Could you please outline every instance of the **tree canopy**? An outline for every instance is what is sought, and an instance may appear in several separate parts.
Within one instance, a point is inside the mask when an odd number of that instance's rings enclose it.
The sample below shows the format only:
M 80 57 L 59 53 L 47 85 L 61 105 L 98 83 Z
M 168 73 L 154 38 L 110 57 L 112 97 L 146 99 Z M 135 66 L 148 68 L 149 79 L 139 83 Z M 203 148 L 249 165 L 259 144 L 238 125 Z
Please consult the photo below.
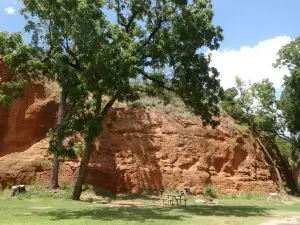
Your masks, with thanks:
M 300 94 L 299 90 L 300 86 L 300 37 L 298 37 L 288 44 L 281 48 L 278 54 L 278 58 L 273 66 L 278 67 L 287 66 L 289 70 L 290 74 L 285 76 L 284 78 L 283 91 L 281 97 L 281 106 L 285 119 L 286 117 L 287 126 L 289 130 L 292 134 L 298 138 L 300 137 Z

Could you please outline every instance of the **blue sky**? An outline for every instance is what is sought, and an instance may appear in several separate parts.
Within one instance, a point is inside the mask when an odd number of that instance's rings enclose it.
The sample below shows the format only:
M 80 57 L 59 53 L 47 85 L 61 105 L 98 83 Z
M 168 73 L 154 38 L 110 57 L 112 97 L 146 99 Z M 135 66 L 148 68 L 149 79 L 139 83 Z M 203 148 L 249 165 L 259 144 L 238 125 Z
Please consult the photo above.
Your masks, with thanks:
M 232 86 L 233 82 L 234 76 L 238 75 L 247 80 L 257 81 L 263 78 L 268 78 L 274 83 L 279 94 L 281 89 L 283 75 L 288 73 L 286 69 L 278 70 L 274 70 L 271 65 L 276 58 L 276 52 L 284 45 L 300 34 L 300 29 L 299 25 L 300 17 L 299 9 L 300 7 L 300 0 L 291 0 L 287 1 L 279 0 L 212 0 L 215 12 L 214 25 L 220 25 L 224 30 L 224 34 L 225 38 L 218 52 L 212 52 L 212 63 L 220 72 L 221 81 L 224 87 Z M 20 2 L 12 0 L 0 0 L 0 30 L 12 32 L 22 30 L 25 23 L 22 17 L 18 13 L 20 6 Z M 12 8 L 16 10 L 13 14 Z
M 279 36 L 287 35 L 293 38 L 299 35 L 300 31 L 299 20 L 300 22 L 300 15 L 299 11 L 300 7 L 300 0 L 290 0 L 286 1 L 282 0 L 211 0 L 214 5 L 215 16 L 214 23 L 223 26 L 225 39 L 221 48 L 237 49 L 243 46 L 254 46 L 260 41 L 273 38 Z

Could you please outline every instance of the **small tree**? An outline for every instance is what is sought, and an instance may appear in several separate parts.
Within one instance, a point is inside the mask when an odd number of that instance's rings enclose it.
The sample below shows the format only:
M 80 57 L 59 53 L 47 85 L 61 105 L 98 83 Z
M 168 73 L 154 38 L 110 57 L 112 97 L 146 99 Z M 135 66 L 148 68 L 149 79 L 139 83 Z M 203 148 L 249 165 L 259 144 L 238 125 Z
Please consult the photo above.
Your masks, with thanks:
M 293 41 L 286 45 L 281 48 L 278 53 L 278 58 L 273 67 L 278 68 L 285 66 L 289 69 L 290 74 L 285 76 L 284 79 L 283 89 L 280 101 L 280 105 L 287 128 L 290 133 L 289 140 L 292 144 L 292 150 L 291 155 L 293 160 L 296 164 L 298 169 L 300 166 L 300 104 L 300 95 L 299 91 L 300 85 L 300 37 L 296 37 Z
M 225 97 L 221 104 L 224 110 L 235 119 L 241 123 L 244 123 L 248 125 L 258 141 L 277 176 L 281 188 L 283 191 L 283 182 L 282 173 L 288 182 L 288 185 L 293 192 L 296 192 L 295 180 L 293 178 L 288 163 L 279 151 L 277 144 L 279 143 L 278 138 L 284 141 L 288 141 L 294 144 L 293 140 L 285 134 L 285 121 L 280 110 L 280 106 L 275 96 L 275 90 L 272 83 L 267 78 L 259 82 L 251 84 L 247 87 L 244 81 L 237 77 L 236 80 L 236 86 L 225 91 Z

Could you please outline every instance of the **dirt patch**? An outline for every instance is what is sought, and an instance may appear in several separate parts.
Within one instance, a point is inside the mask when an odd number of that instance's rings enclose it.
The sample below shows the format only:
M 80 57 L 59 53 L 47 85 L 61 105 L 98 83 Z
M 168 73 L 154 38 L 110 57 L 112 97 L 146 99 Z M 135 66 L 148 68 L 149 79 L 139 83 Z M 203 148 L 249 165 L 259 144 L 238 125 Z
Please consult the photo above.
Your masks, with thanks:
M 300 217 L 292 217 L 294 218 L 289 218 L 278 220 L 271 221 L 269 222 L 263 223 L 260 225 L 300 225 Z

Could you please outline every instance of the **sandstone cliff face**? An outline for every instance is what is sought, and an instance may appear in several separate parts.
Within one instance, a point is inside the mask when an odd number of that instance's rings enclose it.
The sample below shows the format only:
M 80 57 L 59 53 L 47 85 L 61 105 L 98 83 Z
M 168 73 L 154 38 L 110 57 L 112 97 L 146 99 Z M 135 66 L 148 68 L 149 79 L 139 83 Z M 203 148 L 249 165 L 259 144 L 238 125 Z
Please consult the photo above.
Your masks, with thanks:
M 57 104 L 51 99 L 46 97 L 44 87 L 40 84 L 33 83 L 25 88 L 24 92 L 25 96 L 23 99 L 17 99 L 13 101 L 9 109 L 0 108 L 0 157 L 6 154 L 14 152 L 21 152 L 29 148 L 33 144 L 44 138 L 48 130 L 54 125 L 56 118 L 56 112 L 58 108 Z M 0 77 L 5 81 L 9 81 L 9 74 L 0 57 Z
M 276 187 L 270 174 L 262 152 L 250 135 L 243 135 L 231 130 L 225 122 L 217 129 L 208 129 L 202 127 L 199 120 L 193 119 L 186 120 L 158 111 L 146 109 L 118 109 L 111 113 L 116 119 L 111 127 L 107 126 L 102 134 L 95 143 L 95 149 L 90 166 L 87 181 L 98 186 L 104 186 L 116 192 L 137 191 L 148 189 L 158 189 L 162 187 L 166 187 L 179 189 L 185 187 L 191 188 L 194 192 L 199 193 L 203 191 L 206 184 L 213 184 L 221 192 L 233 192 L 247 189 L 267 191 L 274 191 Z
M 203 191 L 206 184 L 212 184 L 222 193 L 241 191 L 246 189 L 266 191 L 275 191 L 277 187 L 274 182 L 262 152 L 251 135 L 239 133 L 230 128 L 231 121 L 225 118 L 217 129 L 203 128 L 199 120 L 192 118 L 187 120 L 153 109 L 112 109 L 107 119 L 105 130 L 95 142 L 94 149 L 87 177 L 87 183 L 97 186 L 103 186 L 115 192 L 135 192 L 145 190 L 156 190 L 162 188 L 173 188 L 178 189 L 186 187 L 199 194 Z M 48 183 L 50 178 L 51 157 L 47 152 L 48 142 L 45 135 L 49 128 L 55 125 L 57 105 L 51 98 L 46 98 L 44 88 L 37 83 L 25 89 L 25 98 L 20 100 L 14 100 L 10 109 L 0 109 L 0 182 L 4 187 L 8 183 Z M 60 171 L 60 180 L 73 182 L 79 166 L 79 161 L 62 161 Z M 108 122 L 113 118 L 112 126 Z

